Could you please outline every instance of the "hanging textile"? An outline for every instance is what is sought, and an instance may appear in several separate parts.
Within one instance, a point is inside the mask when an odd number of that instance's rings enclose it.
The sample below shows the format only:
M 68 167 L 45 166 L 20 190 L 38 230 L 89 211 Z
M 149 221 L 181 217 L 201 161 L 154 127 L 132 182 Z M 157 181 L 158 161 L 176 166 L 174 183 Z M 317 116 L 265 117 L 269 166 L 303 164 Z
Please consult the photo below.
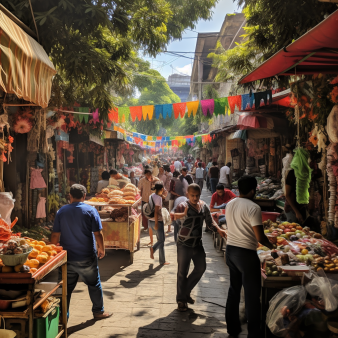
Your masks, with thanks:
M 163 105 L 156 105 L 154 106 L 155 114 L 155 118 L 158 119 L 159 119 L 159 118 L 161 114 L 163 118 Z
M 199 103 L 199 101 L 189 101 L 191 102 L 186 102 L 188 116 L 189 118 L 192 112 L 193 116 L 194 118 L 196 114 L 198 109 Z
M 253 108 L 253 95 L 250 96 L 250 94 L 246 94 L 242 95 L 242 110 L 249 110 Z
M 272 104 L 272 91 L 270 90 L 269 90 L 262 92 L 254 93 L 255 103 L 255 109 L 260 109 L 258 108 L 262 106 L 268 104 L 268 100 L 269 100 L 269 104 Z M 262 101 L 263 99 L 264 103 L 264 105 Z
M 81 112 L 86 113 L 88 114 L 79 114 L 78 117 L 80 122 L 85 122 L 87 125 L 89 117 L 89 116 L 88 112 L 89 114 L 89 108 L 87 107 L 78 107 L 78 111 Z
M 145 122 L 148 116 L 149 121 L 150 119 L 151 121 L 153 117 L 154 107 L 153 105 L 149 105 L 145 106 L 142 106 L 142 111 L 143 119 Z
M 142 118 L 142 106 L 132 106 L 134 107 L 129 107 L 130 111 L 130 115 L 133 123 L 134 121 L 135 123 L 136 117 L 137 117 L 140 122 Z
M 202 111 L 205 117 L 206 116 L 207 116 L 209 110 L 209 113 L 212 117 L 214 110 L 214 99 L 209 99 L 207 100 L 201 100 L 201 105 Z
M 166 118 L 168 116 L 170 119 L 172 115 L 172 113 L 173 108 L 172 104 L 164 104 L 163 107 L 163 118 Z
M 99 109 L 96 109 L 93 113 L 92 111 L 93 121 L 95 123 L 100 122 L 99 115 Z M 117 110 L 118 108 L 116 107 L 115 109 Z
M 116 107 L 111 109 L 110 109 L 108 113 L 108 118 L 109 122 L 118 123 L 119 118 L 118 113 L 118 108 Z
M 119 107 L 118 109 L 119 123 L 123 123 L 129 120 L 129 118 L 130 112 L 129 107 Z
M 228 98 L 222 98 L 218 99 L 214 99 L 214 113 L 216 116 L 219 115 L 224 115 L 228 112 L 227 111 L 229 108 Z
M 180 116 L 182 118 L 184 117 L 186 109 L 186 103 L 184 102 L 182 103 L 175 103 L 171 106 L 173 106 L 174 114 L 175 119 L 176 119 Z
M 235 108 L 237 106 L 239 111 L 240 109 L 241 111 L 241 104 L 242 96 L 240 95 L 236 95 L 238 96 L 232 96 L 228 97 L 229 109 L 230 107 L 231 114 L 234 114 Z

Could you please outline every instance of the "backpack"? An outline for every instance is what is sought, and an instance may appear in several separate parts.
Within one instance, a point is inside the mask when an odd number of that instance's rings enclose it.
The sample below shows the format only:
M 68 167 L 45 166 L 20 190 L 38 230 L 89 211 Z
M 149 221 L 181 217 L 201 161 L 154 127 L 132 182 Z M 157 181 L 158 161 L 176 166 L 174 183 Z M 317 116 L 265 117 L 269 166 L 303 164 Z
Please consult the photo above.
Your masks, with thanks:
M 152 196 L 149 197 L 149 202 L 145 203 L 142 208 L 144 216 L 148 219 L 150 219 L 154 217 L 155 213 L 155 204 L 153 200 Z

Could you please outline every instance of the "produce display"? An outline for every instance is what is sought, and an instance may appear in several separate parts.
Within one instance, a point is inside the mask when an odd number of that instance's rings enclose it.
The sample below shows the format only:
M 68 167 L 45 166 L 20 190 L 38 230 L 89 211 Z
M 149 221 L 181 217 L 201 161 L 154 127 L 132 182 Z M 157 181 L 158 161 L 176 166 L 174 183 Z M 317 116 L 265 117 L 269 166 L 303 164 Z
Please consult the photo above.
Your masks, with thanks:
M 23 272 L 29 272 L 34 273 L 44 264 L 50 260 L 61 251 L 64 249 L 60 246 L 48 245 L 43 241 L 39 241 L 31 239 L 27 239 L 18 237 L 13 237 L 5 243 L 0 247 L 0 254 L 5 256 L 10 255 L 18 255 L 27 254 L 24 258 L 23 264 L 18 264 L 14 266 L 7 266 L 6 264 L 5 257 L 2 256 L 2 260 L 0 260 L 0 267 L 2 273 Z
M 292 223 L 284 222 L 282 223 L 269 221 L 263 221 L 264 231 L 270 242 L 274 244 L 275 249 L 271 250 L 259 244 L 257 251 L 263 267 L 267 276 L 286 276 L 289 274 L 284 272 L 283 266 L 308 266 L 313 270 L 317 271 L 321 270 L 332 273 L 338 273 L 338 248 L 332 243 L 324 239 L 322 235 L 310 230 L 308 227 L 303 227 L 296 223 Z

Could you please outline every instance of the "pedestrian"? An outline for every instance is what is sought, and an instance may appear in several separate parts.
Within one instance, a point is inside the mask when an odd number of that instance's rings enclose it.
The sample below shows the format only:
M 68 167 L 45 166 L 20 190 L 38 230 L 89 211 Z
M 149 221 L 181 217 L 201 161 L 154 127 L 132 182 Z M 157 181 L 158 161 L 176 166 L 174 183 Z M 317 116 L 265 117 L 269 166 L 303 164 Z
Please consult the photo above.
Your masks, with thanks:
M 180 160 L 178 158 L 174 163 L 175 171 L 181 172 L 182 168 L 182 165 Z
M 167 265 L 171 263 L 166 262 L 165 257 L 164 247 L 165 237 L 164 228 L 164 224 L 162 216 L 162 195 L 164 191 L 164 185 L 161 183 L 156 183 L 154 189 L 155 192 L 151 195 L 149 199 L 149 203 L 154 203 L 155 210 L 154 217 L 149 220 L 149 226 L 155 233 L 157 238 L 157 242 L 152 246 L 150 248 L 150 258 L 154 260 L 154 253 L 159 249 L 159 263 L 162 265 Z
M 109 184 L 109 180 L 110 176 L 108 172 L 109 171 L 103 171 L 101 175 L 102 179 L 103 180 L 98 181 L 97 189 L 97 193 L 101 193 L 102 189 L 106 188 Z
M 212 159 L 213 158 L 209 158 L 209 161 L 206 167 L 207 176 L 206 177 L 206 181 L 207 189 L 211 191 L 210 181 L 209 172 L 210 169 L 213 164 Z
M 177 260 L 178 264 L 177 281 L 177 302 L 179 311 L 188 311 L 188 303 L 193 305 L 195 301 L 191 298 L 191 292 L 200 280 L 206 269 L 206 256 L 202 242 L 202 229 L 204 221 L 209 229 L 220 234 L 220 236 L 225 237 L 225 231 L 219 228 L 217 224 L 213 220 L 209 208 L 206 203 L 200 200 L 201 191 L 200 186 L 194 183 L 189 185 L 187 193 L 188 201 L 179 204 L 176 208 L 176 212 L 172 212 L 173 218 L 177 221 L 179 226 L 177 240 Z M 191 260 L 194 264 L 194 268 L 190 275 L 188 276 Z
M 228 332 L 230 336 L 236 337 L 240 334 L 241 330 L 239 315 L 239 308 L 241 288 L 244 286 L 246 312 L 248 324 L 248 338 L 254 338 L 263 337 L 260 330 L 261 317 L 260 319 L 261 309 L 260 297 L 261 293 L 261 270 L 260 263 L 256 250 L 259 243 L 273 250 L 273 246 L 265 235 L 262 223 L 262 217 L 260 207 L 252 201 L 256 193 L 257 182 L 254 177 L 244 176 L 238 180 L 238 185 L 240 196 L 227 203 L 226 210 L 227 225 L 228 229 L 227 236 L 226 262 L 230 270 L 230 286 L 226 306 L 226 319 Z
M 63 206 L 57 213 L 54 222 L 53 232 L 51 236 L 51 243 L 55 245 L 59 243 L 67 252 L 67 315 L 69 318 L 69 306 L 72 293 L 76 286 L 79 277 L 88 287 L 89 294 L 93 305 L 92 308 L 94 319 L 102 319 L 110 317 L 113 315 L 104 311 L 103 300 L 103 295 L 98 266 L 98 258 L 102 259 L 105 255 L 104 239 L 102 233 L 102 226 L 99 214 L 95 208 L 83 203 L 87 192 L 85 187 L 79 184 L 73 184 L 70 189 L 70 204 Z
M 135 173 L 136 172 L 132 171 L 130 173 L 130 180 L 133 185 L 135 185 L 136 188 L 138 185 L 138 180 L 139 179 L 135 178 Z
M 200 161 L 198 164 L 198 168 L 196 170 L 196 185 L 197 183 L 200 187 L 202 192 L 203 188 L 203 183 L 205 175 L 205 171 L 202 167 L 202 163 Z
M 225 188 L 231 189 L 232 187 L 232 182 L 230 178 L 231 169 L 231 162 L 228 162 L 227 164 L 220 169 L 219 183 L 224 185 Z
M 149 201 L 149 197 L 152 193 L 152 189 L 159 180 L 157 177 L 153 176 L 151 169 L 146 169 L 144 172 L 144 177 L 140 179 L 138 186 L 140 190 L 140 192 L 142 200 L 142 222 L 144 230 L 148 230 L 148 221 L 147 217 L 143 214 L 143 205 Z M 152 229 L 149 229 L 150 243 L 147 245 L 152 245 L 153 243 L 153 238 Z
M 186 167 L 183 167 L 181 171 L 181 175 L 180 176 L 181 182 L 184 178 L 187 181 L 188 185 L 193 183 L 193 179 L 190 175 L 189 173 L 188 175 L 188 171 Z
M 175 167 L 174 162 L 173 160 L 170 166 L 170 170 L 172 174 L 175 170 Z
M 209 170 L 208 175 L 210 179 L 211 194 L 212 193 L 213 195 L 216 191 L 216 187 L 219 181 L 220 171 L 217 165 L 217 162 L 213 162 L 213 163 Z

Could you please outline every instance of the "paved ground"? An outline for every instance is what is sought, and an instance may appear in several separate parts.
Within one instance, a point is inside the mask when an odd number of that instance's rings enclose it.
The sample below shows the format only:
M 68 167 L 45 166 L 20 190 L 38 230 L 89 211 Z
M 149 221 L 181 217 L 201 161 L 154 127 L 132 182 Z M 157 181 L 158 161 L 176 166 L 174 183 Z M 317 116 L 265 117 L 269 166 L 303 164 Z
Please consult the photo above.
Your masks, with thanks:
M 128 253 L 121 251 L 108 251 L 108 255 L 100 263 L 100 270 L 103 288 L 105 309 L 114 313 L 111 318 L 99 321 L 92 320 L 91 303 L 86 286 L 80 281 L 73 294 L 70 307 L 69 334 L 71 338 L 95 337 L 106 338 L 120 337 L 127 338 L 131 337 L 148 338 L 179 338 L 183 337 L 200 338 L 216 338 L 227 337 L 227 332 L 225 320 L 225 305 L 229 283 L 229 272 L 222 255 L 214 249 L 211 233 L 205 233 L 203 238 L 207 259 L 207 269 L 203 277 L 194 290 L 192 295 L 196 300 L 196 305 L 190 305 L 191 310 L 185 313 L 181 313 L 176 310 L 176 274 L 177 270 L 176 249 L 172 232 L 166 239 L 165 248 L 166 258 L 171 264 L 163 267 L 159 266 L 157 252 L 153 261 L 149 256 L 149 248 L 144 246 L 150 241 L 147 233 L 142 233 L 141 250 L 135 254 L 134 264 L 128 265 Z M 211 194 L 204 189 L 202 199 L 209 203 Z M 246 331 L 244 327 L 241 338 L 246 337 Z

